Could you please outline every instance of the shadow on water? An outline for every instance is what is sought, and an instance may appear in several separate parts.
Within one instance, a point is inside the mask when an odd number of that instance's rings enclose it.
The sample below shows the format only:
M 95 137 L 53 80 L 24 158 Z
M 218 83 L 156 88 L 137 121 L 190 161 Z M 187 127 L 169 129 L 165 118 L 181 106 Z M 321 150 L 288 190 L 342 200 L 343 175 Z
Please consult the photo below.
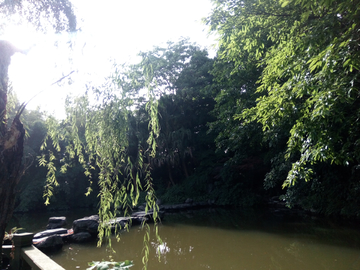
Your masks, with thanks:
M 310 216 L 289 211 L 277 212 L 269 211 L 269 209 L 253 209 L 239 210 L 219 208 L 210 208 L 206 209 L 170 214 L 166 214 L 165 218 L 163 223 L 169 226 L 181 224 L 195 226 L 218 228 L 226 230 L 255 231 L 278 235 L 284 237 L 299 237 L 317 242 L 320 244 L 333 245 L 360 249 L 360 221 L 351 221 L 343 222 L 323 217 Z
M 301 215 L 294 215 L 289 212 L 273 212 L 265 210 L 253 210 L 241 211 L 218 208 L 211 208 L 193 211 L 189 211 L 173 214 L 166 214 L 159 228 L 159 232 L 163 242 L 158 242 L 153 231 L 151 232 L 150 245 L 149 270 L 182 269 L 289 269 L 293 270 L 344 269 L 360 269 L 360 228 L 358 223 L 351 223 L 343 224 L 327 219 Z M 87 269 L 87 262 L 112 259 L 116 261 L 133 260 L 136 265 L 130 269 L 136 270 L 142 268 L 142 258 L 143 242 L 145 231 L 138 226 L 133 226 L 129 231 L 122 234 L 120 242 L 113 241 L 113 247 L 116 253 L 111 253 L 106 247 L 96 248 L 96 241 L 83 244 L 65 244 L 62 251 L 50 254 L 52 258 L 66 269 Z M 45 227 L 50 216 L 66 215 L 68 220 L 68 227 L 71 227 L 72 220 L 93 214 L 95 212 L 82 210 L 76 213 L 46 213 L 44 218 L 39 215 L 26 215 L 16 216 L 19 225 L 26 228 L 36 228 L 34 232 L 41 230 Z

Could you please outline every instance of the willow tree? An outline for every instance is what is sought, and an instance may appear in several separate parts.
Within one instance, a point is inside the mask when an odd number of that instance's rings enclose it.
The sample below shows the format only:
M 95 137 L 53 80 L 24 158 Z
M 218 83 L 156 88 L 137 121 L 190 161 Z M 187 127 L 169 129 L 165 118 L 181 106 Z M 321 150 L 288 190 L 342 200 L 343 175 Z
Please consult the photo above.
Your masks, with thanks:
M 155 224 L 158 219 L 158 209 L 151 176 L 150 159 L 155 156 L 156 148 L 156 139 L 159 133 L 157 102 L 156 96 L 159 89 L 156 88 L 157 84 L 149 58 L 143 56 L 141 75 L 136 79 L 132 78 L 130 69 L 120 66 L 116 66 L 111 76 L 107 78 L 105 83 L 101 86 L 90 89 L 82 96 L 75 98 L 68 98 L 66 104 L 66 119 L 60 122 L 53 118 L 48 119 L 48 133 L 43 146 L 44 153 L 40 160 L 40 164 L 47 167 L 48 171 L 45 192 L 46 204 L 50 203 L 54 187 L 58 185 L 56 178 L 57 174 L 57 163 L 61 162 L 60 172 L 65 172 L 75 157 L 83 167 L 85 173 L 89 178 L 90 184 L 86 194 L 91 193 L 93 184 L 99 184 L 99 236 L 98 246 L 102 245 L 105 240 L 111 248 L 111 235 L 110 220 L 119 215 L 129 215 L 134 207 L 138 205 L 140 192 L 145 192 L 146 211 L 152 211 Z M 136 113 L 135 106 L 138 101 L 146 103 L 146 110 L 149 117 L 147 138 L 142 141 L 141 137 L 137 136 L 132 125 Z M 143 262 L 146 269 L 150 246 L 150 227 L 144 222 L 142 226 L 146 227 Z M 116 226 L 115 233 L 118 240 L 120 230 Z M 142 97 L 138 91 L 147 89 L 146 93 Z M 97 179 L 93 180 L 96 172 Z
M 205 57 L 205 52 L 201 52 L 197 47 L 191 44 L 186 39 L 176 43 L 168 43 L 166 48 L 155 47 L 152 51 L 140 53 L 142 60 L 139 64 L 127 66 L 116 65 L 111 75 L 102 86 L 89 89 L 86 94 L 75 99 L 68 98 L 66 106 L 67 117 L 63 122 L 59 122 L 54 119 L 48 119 L 49 132 L 43 148 L 47 149 L 39 162 L 48 168 L 47 182 L 45 194 L 46 204 L 50 202 L 54 187 L 58 184 L 56 178 L 57 174 L 56 165 L 60 161 L 62 165 L 60 171 L 65 172 L 75 157 L 83 166 L 85 173 L 90 178 L 90 185 L 87 194 L 91 193 L 91 187 L 94 183 L 99 185 L 99 245 L 106 241 L 111 245 L 111 237 L 110 220 L 120 214 L 125 215 L 130 214 L 132 210 L 138 203 L 140 192 L 145 192 L 146 211 L 151 210 L 156 225 L 158 210 L 155 193 L 151 176 L 151 165 L 156 158 L 156 150 L 161 151 L 162 138 L 160 136 L 160 123 L 163 123 L 162 129 L 166 129 L 166 125 L 158 119 L 160 108 L 159 104 L 164 95 L 168 94 L 172 97 L 182 70 L 189 67 L 189 62 L 193 64 L 192 60 L 195 55 Z M 150 228 L 147 224 L 143 223 L 146 228 L 143 262 L 146 269 L 150 246 L 149 242 Z M 142 127 L 147 124 L 147 131 Z

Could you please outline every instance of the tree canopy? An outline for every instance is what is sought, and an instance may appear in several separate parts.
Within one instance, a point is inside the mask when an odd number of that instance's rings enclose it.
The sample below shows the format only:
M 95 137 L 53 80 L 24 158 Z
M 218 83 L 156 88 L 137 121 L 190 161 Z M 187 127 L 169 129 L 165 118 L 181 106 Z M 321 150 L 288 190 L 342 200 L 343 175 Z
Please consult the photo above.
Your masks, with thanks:
M 249 64 L 257 65 L 253 73 L 257 98 L 252 106 L 245 108 L 241 107 L 232 116 L 245 126 L 251 123 L 261 123 L 264 140 L 271 144 L 279 137 L 288 137 L 284 153 L 286 160 L 292 164 L 283 185 L 285 187 L 292 187 L 298 179 L 308 181 L 320 177 L 319 165 L 332 164 L 352 168 L 355 177 L 359 162 L 358 136 L 359 132 L 358 118 L 359 112 L 358 92 L 359 80 L 359 52 L 358 48 L 359 32 L 359 1 L 298 1 L 262 1 L 251 0 L 247 1 L 212 1 L 217 5 L 213 13 L 206 19 L 212 30 L 220 34 L 219 61 L 233 63 L 228 75 L 249 71 Z M 244 93 L 250 94 L 253 88 L 250 86 L 242 88 Z
M 55 30 L 56 32 L 67 31 L 76 31 L 76 18 L 71 1 L 67 0 L 60 0 L 56 1 L 50 0 L 30 0 L 8 1 L 5 0 L 0 3 L 0 15 L 4 20 L 0 26 L 2 30 L 9 22 L 20 24 L 28 23 L 34 26 L 36 30 L 47 31 Z

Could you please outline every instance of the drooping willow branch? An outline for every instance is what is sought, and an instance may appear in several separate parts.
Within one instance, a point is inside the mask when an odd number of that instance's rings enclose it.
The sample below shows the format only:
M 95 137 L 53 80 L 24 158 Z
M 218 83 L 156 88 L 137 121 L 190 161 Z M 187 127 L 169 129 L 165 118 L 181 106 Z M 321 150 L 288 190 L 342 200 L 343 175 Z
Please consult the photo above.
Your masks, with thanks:
M 156 233 L 159 240 L 157 226 L 159 208 L 156 204 L 156 198 L 151 175 L 150 158 L 156 155 L 156 140 L 160 131 L 158 119 L 157 102 L 152 86 L 154 78 L 151 65 L 144 60 L 144 75 L 145 81 L 144 88 L 148 88 L 146 110 L 149 118 L 148 131 L 149 135 L 146 141 L 146 148 L 139 142 L 135 143 L 136 154 L 134 155 L 130 150 L 132 128 L 130 122 L 134 112 L 131 107 L 133 101 L 125 90 L 119 87 L 121 78 L 117 76 L 110 77 L 108 82 L 103 86 L 96 89 L 95 93 L 100 101 L 91 104 L 89 94 L 71 100 L 67 98 L 66 107 L 67 118 L 60 123 L 55 119 L 51 117 L 47 119 L 48 133 L 41 149 L 49 151 L 40 157 L 40 165 L 48 167 L 47 180 L 44 193 L 46 204 L 50 203 L 50 199 L 54 192 L 54 186 L 58 186 L 57 177 L 57 167 L 64 173 L 70 165 L 70 161 L 75 159 L 83 166 L 85 174 L 88 176 L 91 185 L 95 168 L 98 168 L 97 181 L 100 188 L 99 195 L 100 202 L 99 207 L 99 245 L 106 241 L 111 248 L 111 234 L 110 221 L 118 215 L 129 215 L 138 202 L 141 189 L 145 193 L 146 211 L 153 211 Z M 149 253 L 145 251 L 150 249 L 150 227 L 143 222 L 145 230 L 143 262 L 146 270 Z M 115 233 L 118 240 L 120 230 L 116 226 Z M 91 192 L 90 184 L 87 194 Z

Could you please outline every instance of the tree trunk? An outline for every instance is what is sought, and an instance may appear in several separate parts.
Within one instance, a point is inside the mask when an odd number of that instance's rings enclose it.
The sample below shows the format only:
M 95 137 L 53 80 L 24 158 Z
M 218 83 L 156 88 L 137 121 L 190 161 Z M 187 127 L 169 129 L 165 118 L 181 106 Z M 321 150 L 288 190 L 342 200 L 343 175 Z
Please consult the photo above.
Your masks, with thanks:
M 167 166 L 168 174 L 169 179 L 172 185 L 175 186 L 175 184 L 173 180 L 171 169 L 171 166 L 169 162 L 167 162 Z
M 10 219 L 11 219 L 14 207 L 16 187 L 20 179 L 24 172 L 24 167 L 22 163 L 25 132 L 25 130 L 19 118 L 21 113 L 20 111 L 14 119 L 9 129 L 7 126 L 7 113 L 6 109 L 7 104 L 8 84 L 8 67 L 10 64 L 10 59 L 13 54 L 18 51 L 16 48 L 6 41 L 0 41 L 0 122 L 0 202 L 0 239 L 2 245 L 6 227 Z M 0 253 L 0 263 L 2 263 L 1 251 Z

